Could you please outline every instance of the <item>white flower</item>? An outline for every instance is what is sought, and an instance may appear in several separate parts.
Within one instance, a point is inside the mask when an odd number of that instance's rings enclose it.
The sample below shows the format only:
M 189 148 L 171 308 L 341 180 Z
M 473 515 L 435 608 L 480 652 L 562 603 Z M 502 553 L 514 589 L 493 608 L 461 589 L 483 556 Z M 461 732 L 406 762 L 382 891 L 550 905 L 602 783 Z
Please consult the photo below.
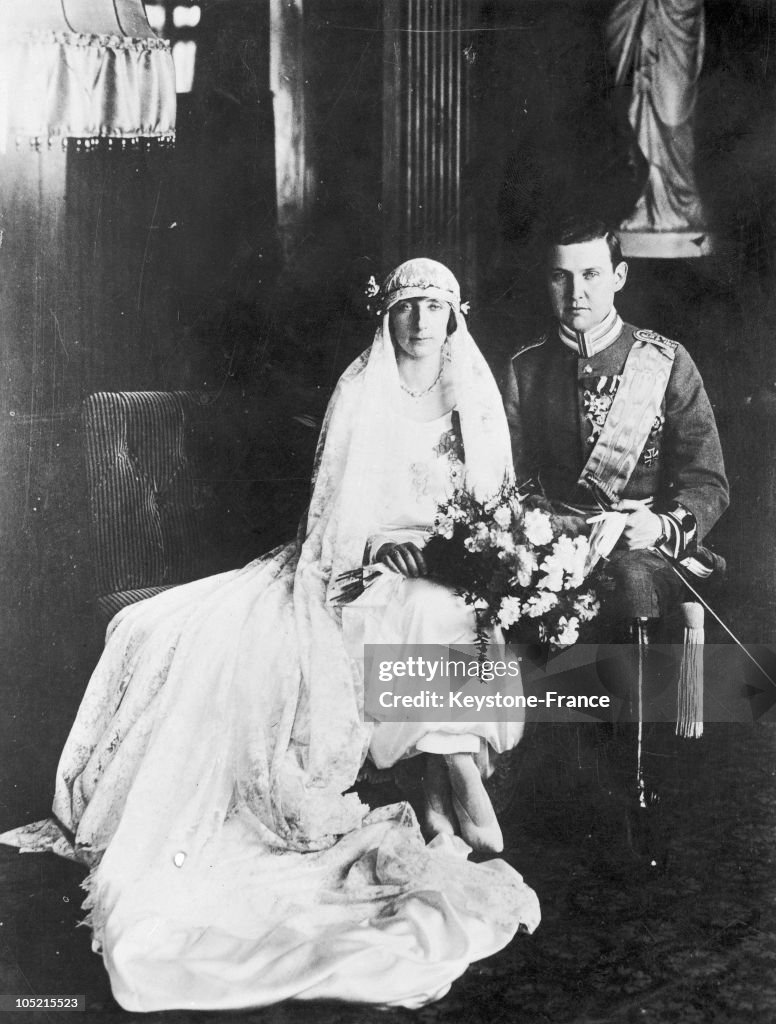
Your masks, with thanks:
M 532 618 L 537 618 L 547 613 L 559 602 L 556 594 L 546 590 L 539 590 L 525 601 L 523 605 L 523 610 L 526 615 Z
M 535 553 L 524 545 L 518 545 L 515 550 L 516 572 L 515 577 L 517 584 L 521 587 L 529 587 L 533 578 L 533 574 L 537 571 L 538 563 Z
M 439 520 L 436 524 L 435 532 L 439 535 L 448 539 L 452 539 L 454 532 L 455 521 L 451 514 L 439 519 Z
M 522 611 L 521 603 L 518 598 L 512 596 L 508 596 L 502 599 L 497 617 L 499 623 L 503 628 L 507 629 L 521 617 Z
M 551 591 L 560 592 L 563 588 L 563 568 L 561 563 L 557 560 L 548 557 L 542 564 L 544 574 L 539 580 L 539 584 L 543 587 Z
M 505 530 L 500 530 L 495 527 L 491 527 L 489 531 L 489 546 L 500 551 L 515 551 L 515 546 L 514 541 L 510 532 Z
M 580 586 L 584 578 L 585 561 L 587 553 L 587 541 L 584 537 L 573 538 L 563 535 L 553 545 L 551 553 L 545 557 L 541 565 L 541 569 L 546 575 L 540 580 L 540 584 L 553 591 L 558 591 L 564 588 L 564 576 L 566 588 L 572 588 Z
M 579 619 L 575 616 L 568 617 L 560 616 L 558 623 L 558 630 L 556 635 L 551 638 L 551 642 L 563 647 L 572 645 L 577 641 L 579 634 Z
M 466 548 L 470 551 L 485 551 L 489 545 L 490 539 L 490 533 L 486 525 L 481 522 L 472 525 L 470 538 L 465 541 Z
M 500 531 L 492 531 L 491 536 L 492 545 L 500 551 L 500 557 L 515 553 L 516 547 L 514 539 L 511 533 L 505 530 Z
M 592 591 L 589 591 L 578 596 L 573 604 L 573 608 L 580 621 L 584 623 L 593 620 L 600 610 L 600 603 Z
M 365 296 L 372 298 L 376 297 L 379 293 L 379 286 L 373 274 L 369 279 L 364 289 Z
M 577 550 L 574 539 L 569 536 L 564 534 L 559 537 L 553 545 L 552 551 L 558 558 L 562 560 L 566 571 L 571 571 Z
M 504 530 L 506 530 L 511 526 L 512 516 L 511 510 L 507 506 L 501 505 L 494 511 L 493 518 L 497 526 Z
M 526 536 L 530 543 L 538 546 L 547 544 L 551 542 L 553 538 L 553 532 L 550 518 L 548 514 L 538 509 L 532 509 L 525 513 L 524 521 L 523 525 Z

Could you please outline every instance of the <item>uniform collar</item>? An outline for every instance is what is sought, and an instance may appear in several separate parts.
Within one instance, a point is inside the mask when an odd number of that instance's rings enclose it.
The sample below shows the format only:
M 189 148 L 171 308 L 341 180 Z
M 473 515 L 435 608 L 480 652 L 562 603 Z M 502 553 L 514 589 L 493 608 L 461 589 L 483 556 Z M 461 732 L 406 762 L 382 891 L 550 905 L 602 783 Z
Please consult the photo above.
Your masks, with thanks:
M 589 358 L 602 351 L 615 341 L 622 331 L 623 323 L 616 310 L 613 306 L 606 318 L 589 332 L 578 332 L 559 322 L 558 329 L 559 336 L 562 343 L 582 357 Z

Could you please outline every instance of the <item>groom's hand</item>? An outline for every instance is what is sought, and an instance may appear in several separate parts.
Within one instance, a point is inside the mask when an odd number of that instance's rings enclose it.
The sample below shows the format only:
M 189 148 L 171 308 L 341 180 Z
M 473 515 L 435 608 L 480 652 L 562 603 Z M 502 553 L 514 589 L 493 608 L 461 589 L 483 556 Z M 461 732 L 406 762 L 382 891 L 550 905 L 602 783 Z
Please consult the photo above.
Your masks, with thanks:
M 662 532 L 662 522 L 658 516 L 645 507 L 633 511 L 628 514 L 627 520 L 622 534 L 621 545 L 628 550 L 637 550 L 652 547 Z
M 421 550 L 415 543 L 409 543 L 397 544 L 389 543 L 382 545 L 378 551 L 375 561 L 380 562 L 407 577 L 414 578 L 428 576 L 428 569 Z

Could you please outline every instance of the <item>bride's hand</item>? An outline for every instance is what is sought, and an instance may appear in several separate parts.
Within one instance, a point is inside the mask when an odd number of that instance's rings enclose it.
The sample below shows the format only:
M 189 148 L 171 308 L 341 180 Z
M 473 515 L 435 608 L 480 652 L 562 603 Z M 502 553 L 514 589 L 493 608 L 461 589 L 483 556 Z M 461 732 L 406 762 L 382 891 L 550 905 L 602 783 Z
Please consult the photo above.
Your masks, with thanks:
M 410 542 L 400 544 L 388 543 L 381 546 L 377 553 L 375 561 L 380 562 L 407 577 L 414 578 L 428 576 L 428 569 L 421 550 L 416 544 Z

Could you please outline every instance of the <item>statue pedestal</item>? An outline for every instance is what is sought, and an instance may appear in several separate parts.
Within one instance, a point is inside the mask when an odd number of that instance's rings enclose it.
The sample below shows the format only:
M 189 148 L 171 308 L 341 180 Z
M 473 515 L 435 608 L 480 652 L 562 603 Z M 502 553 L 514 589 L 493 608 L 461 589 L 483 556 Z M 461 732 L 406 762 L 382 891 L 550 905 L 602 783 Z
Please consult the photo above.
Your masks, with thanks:
M 634 231 L 622 229 L 617 232 L 620 240 L 624 257 L 656 259 L 680 259 L 712 255 L 715 251 L 715 238 L 713 234 L 703 231 Z

